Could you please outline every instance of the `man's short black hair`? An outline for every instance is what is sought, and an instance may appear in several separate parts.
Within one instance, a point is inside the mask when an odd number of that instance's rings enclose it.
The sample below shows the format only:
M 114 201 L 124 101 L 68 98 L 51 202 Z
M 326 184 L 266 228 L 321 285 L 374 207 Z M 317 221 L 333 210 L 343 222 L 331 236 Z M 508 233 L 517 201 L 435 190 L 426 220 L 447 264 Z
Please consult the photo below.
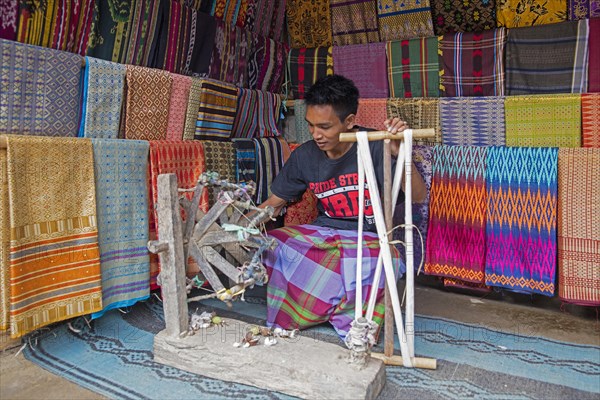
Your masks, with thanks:
M 358 106 L 359 92 L 353 81 L 343 76 L 334 74 L 318 79 L 309 89 L 305 95 L 305 102 L 306 106 L 317 105 L 331 105 L 337 116 L 344 121 L 348 115 L 357 113 Z

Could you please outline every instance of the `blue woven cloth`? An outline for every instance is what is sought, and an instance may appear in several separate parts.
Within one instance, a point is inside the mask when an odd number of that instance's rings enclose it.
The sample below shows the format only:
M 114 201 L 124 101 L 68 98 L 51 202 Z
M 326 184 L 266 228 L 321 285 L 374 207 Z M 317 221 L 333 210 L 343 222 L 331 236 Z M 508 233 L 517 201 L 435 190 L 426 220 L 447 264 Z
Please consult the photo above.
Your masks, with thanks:
M 444 145 L 501 146 L 505 145 L 505 124 L 504 97 L 458 97 L 454 98 L 439 98 L 440 116 L 442 132 L 442 141 Z

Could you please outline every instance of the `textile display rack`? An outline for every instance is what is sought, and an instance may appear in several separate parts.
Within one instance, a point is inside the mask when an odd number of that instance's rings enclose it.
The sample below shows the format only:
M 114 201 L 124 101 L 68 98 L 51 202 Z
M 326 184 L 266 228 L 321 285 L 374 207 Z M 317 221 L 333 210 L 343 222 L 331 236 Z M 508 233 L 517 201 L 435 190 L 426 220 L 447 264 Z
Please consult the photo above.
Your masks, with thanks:
M 411 174 L 412 162 L 412 138 L 435 138 L 435 128 L 427 129 L 409 129 L 397 134 L 393 134 L 387 131 L 359 132 L 346 132 L 340 134 L 340 142 L 359 142 L 358 156 L 359 178 L 367 172 L 367 180 L 373 182 L 375 177 L 366 141 L 384 140 L 384 206 L 382 211 L 380 198 L 377 194 L 376 185 L 369 189 L 381 247 L 380 256 L 375 274 L 375 281 L 379 280 L 383 263 L 386 281 L 385 290 L 384 354 L 372 354 L 373 357 L 380 359 L 386 364 L 429 369 L 436 369 L 437 365 L 436 359 L 415 357 L 414 352 L 414 258 L 412 212 Z M 405 322 L 403 325 L 398 292 L 390 255 L 388 238 L 393 228 L 393 209 L 399 192 L 403 169 L 405 174 L 405 227 L 406 249 L 406 297 Z M 362 270 L 358 256 L 356 298 L 356 319 L 362 319 L 362 289 L 360 285 Z M 392 182 L 390 140 L 402 140 L 393 185 Z M 394 356 L 394 319 L 398 330 L 401 356 Z M 372 293 L 366 317 L 370 318 L 371 311 L 376 295 Z M 362 226 L 359 215 L 359 238 L 362 238 Z M 361 194 L 359 201 L 364 209 L 364 199 Z

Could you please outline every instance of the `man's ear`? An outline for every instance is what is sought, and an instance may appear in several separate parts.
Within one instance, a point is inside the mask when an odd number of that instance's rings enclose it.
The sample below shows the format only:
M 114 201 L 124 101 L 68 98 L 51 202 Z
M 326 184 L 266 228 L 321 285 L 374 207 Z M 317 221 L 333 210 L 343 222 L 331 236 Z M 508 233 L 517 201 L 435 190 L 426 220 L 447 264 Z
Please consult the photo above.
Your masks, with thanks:
M 355 125 L 356 116 L 355 114 L 351 114 L 347 116 L 344 122 L 344 127 L 345 125 L 346 129 L 351 130 Z

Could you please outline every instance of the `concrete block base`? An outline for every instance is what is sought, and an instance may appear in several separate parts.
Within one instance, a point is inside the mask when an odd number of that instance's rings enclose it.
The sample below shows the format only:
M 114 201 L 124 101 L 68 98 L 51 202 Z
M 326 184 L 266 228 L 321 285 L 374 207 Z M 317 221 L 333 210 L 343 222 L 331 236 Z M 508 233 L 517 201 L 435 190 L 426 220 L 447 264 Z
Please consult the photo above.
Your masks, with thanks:
M 279 337 L 276 345 L 268 347 L 261 344 L 247 348 L 235 348 L 232 343 L 241 342 L 249 326 L 245 322 L 227 319 L 227 325 L 198 331 L 195 335 L 181 338 L 168 337 L 164 330 L 157 334 L 154 341 L 154 358 L 157 362 L 213 378 L 245 384 L 304 398 L 351 399 L 373 399 L 377 397 L 385 385 L 385 367 L 382 361 L 371 358 L 366 366 L 360 370 L 346 361 L 349 351 L 341 346 L 321 341 L 311 337 L 303 337 L 301 332 L 299 337 L 283 339 Z

